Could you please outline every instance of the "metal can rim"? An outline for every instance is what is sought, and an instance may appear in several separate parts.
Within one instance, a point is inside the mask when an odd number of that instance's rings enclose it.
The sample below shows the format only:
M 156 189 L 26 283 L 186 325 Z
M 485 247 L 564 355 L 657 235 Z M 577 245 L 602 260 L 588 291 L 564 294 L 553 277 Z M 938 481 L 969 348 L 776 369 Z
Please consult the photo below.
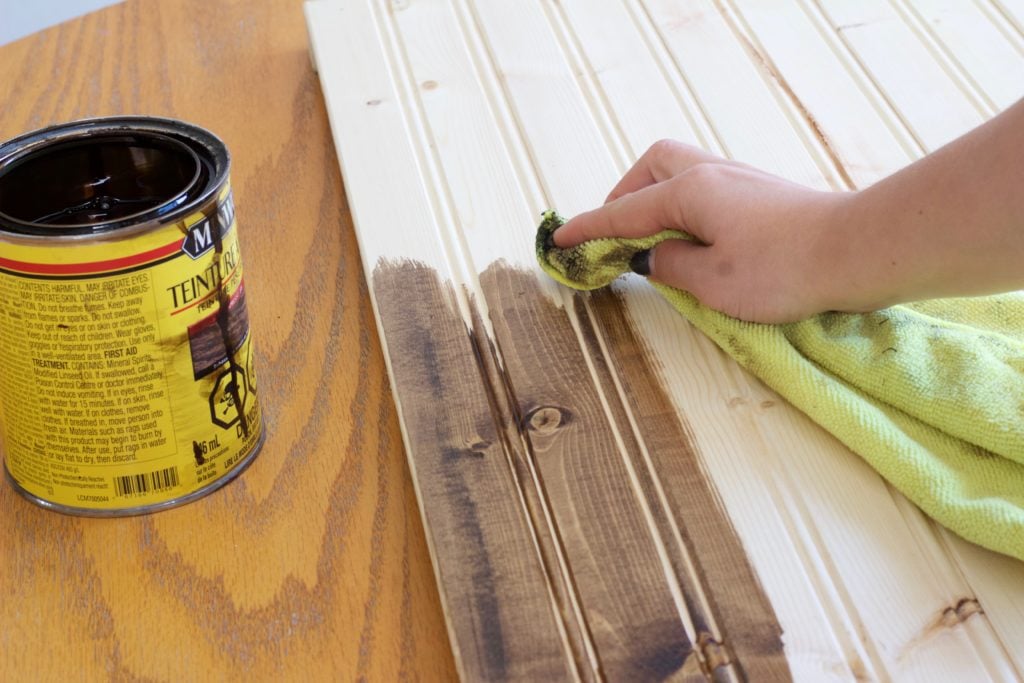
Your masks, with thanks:
M 113 134 L 147 133 L 169 136 L 190 145 L 190 149 L 210 163 L 213 169 L 206 186 L 191 200 L 160 216 L 139 222 L 129 221 L 123 226 L 95 232 L 69 234 L 57 233 L 43 235 L 18 232 L 0 220 L 0 235 L 6 240 L 24 241 L 25 243 L 99 241 L 129 237 L 183 219 L 216 197 L 229 179 L 231 157 L 225 143 L 212 132 L 195 124 L 171 118 L 136 115 L 88 118 L 56 124 L 25 133 L 0 144 L 0 177 L 5 167 L 43 149 L 59 143 Z

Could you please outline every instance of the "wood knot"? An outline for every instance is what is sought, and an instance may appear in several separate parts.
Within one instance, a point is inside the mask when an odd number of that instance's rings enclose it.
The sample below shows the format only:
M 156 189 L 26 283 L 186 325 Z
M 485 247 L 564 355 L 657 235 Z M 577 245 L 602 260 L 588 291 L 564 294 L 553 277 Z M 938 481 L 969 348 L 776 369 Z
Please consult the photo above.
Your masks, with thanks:
M 940 615 L 938 621 L 939 625 L 947 628 L 951 628 L 966 621 L 973 615 L 983 613 L 983 609 L 977 599 L 971 598 L 963 598 L 957 602 L 955 606 L 945 608 Z
M 555 406 L 540 406 L 528 412 L 524 418 L 524 428 L 545 435 L 550 435 L 571 421 L 571 414 L 568 410 Z

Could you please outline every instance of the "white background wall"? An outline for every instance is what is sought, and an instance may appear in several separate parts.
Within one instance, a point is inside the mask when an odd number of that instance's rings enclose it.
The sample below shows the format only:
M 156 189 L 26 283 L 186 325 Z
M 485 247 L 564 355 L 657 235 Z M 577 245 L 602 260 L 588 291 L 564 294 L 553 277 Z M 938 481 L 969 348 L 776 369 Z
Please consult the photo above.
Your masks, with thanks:
M 47 27 L 100 8 L 117 3 L 120 0 L 0 0 L 0 46 Z

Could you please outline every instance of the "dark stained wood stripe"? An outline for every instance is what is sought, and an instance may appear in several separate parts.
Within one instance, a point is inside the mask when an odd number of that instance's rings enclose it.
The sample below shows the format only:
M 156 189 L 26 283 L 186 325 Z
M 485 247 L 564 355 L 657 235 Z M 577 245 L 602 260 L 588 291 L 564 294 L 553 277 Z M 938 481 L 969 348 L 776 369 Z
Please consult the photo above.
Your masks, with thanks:
M 680 679 L 700 670 L 683 670 L 693 650 L 671 592 L 657 550 L 586 361 L 566 312 L 557 307 L 542 291 L 535 276 L 499 263 L 488 268 L 480 278 L 496 341 L 530 448 L 543 490 L 555 520 L 587 626 L 597 648 L 602 674 L 610 681 Z
M 461 674 L 468 681 L 535 680 L 569 680 L 575 676 L 573 660 L 566 651 L 549 594 L 546 576 L 503 444 L 503 435 L 497 425 L 487 380 L 471 341 L 471 334 L 458 311 L 451 285 L 441 283 L 435 271 L 419 263 L 383 263 L 374 270 L 372 286 L 387 339 L 397 401 L 401 407 L 413 475 L 418 483 L 427 534 L 431 541 L 443 600 Z
M 659 538 L 664 545 L 677 583 L 681 588 L 689 619 L 696 634 L 696 644 L 683 670 L 701 672 L 715 680 L 735 680 L 742 677 L 742 671 L 724 643 L 711 615 L 707 613 L 699 595 L 704 588 L 690 574 L 685 557 L 689 550 L 678 547 L 672 529 L 671 511 L 660 505 L 654 478 L 641 454 L 641 445 L 631 426 L 627 412 L 618 395 L 613 376 L 613 369 L 609 367 L 590 313 L 586 303 L 588 296 L 578 292 L 574 297 L 574 306 L 587 352 L 595 366 L 599 384 L 606 389 L 609 406 L 620 429 L 620 434 L 649 506 Z M 690 447 L 689 434 L 681 447 Z M 665 430 L 665 426 L 657 423 L 656 429 Z M 641 383 L 652 377 L 642 377 Z
M 565 563 L 564 548 L 557 530 L 550 525 L 550 505 L 545 499 L 543 490 L 536 485 L 532 456 L 528 448 L 529 443 L 521 433 L 523 422 L 509 377 L 501 368 L 494 342 L 487 333 L 478 307 L 472 294 L 466 290 L 472 316 L 472 341 L 479 365 L 488 386 L 494 420 L 503 437 L 510 468 L 526 505 L 554 599 L 578 673 L 583 681 L 598 680 L 602 674 L 599 660 L 592 654 L 594 649 L 592 636 L 580 614 L 579 598 Z
M 500 264 L 492 265 L 479 279 L 495 337 L 489 337 L 470 294 L 471 328 L 458 311 L 454 290 L 426 266 L 407 262 L 382 264 L 374 272 L 373 285 L 389 347 L 413 467 L 461 673 L 469 680 L 553 679 L 662 680 L 790 680 L 778 622 L 728 518 L 702 471 L 688 426 L 675 414 L 616 296 L 604 291 L 594 296 L 592 309 L 577 296 L 576 312 L 584 343 L 582 349 L 568 315 L 546 297 L 534 275 Z M 669 581 L 677 582 L 697 647 L 687 636 Z M 623 456 L 628 457 L 654 525 L 649 522 Z M 618 379 L 640 434 L 635 434 L 614 379 Z M 663 544 L 671 570 L 668 579 L 657 545 Z M 659 499 L 655 479 L 662 485 L 667 506 Z
M 719 644 L 707 630 L 697 636 L 708 663 L 731 659 L 745 678 L 752 681 L 780 681 L 792 679 L 781 642 L 782 630 L 773 609 L 711 482 L 703 474 L 690 427 L 681 421 L 659 381 L 640 340 L 635 337 L 620 299 L 608 289 L 591 294 L 592 309 L 618 377 L 662 488 L 684 544 L 698 575 L 699 587 L 679 571 L 680 559 L 672 563 L 689 597 L 697 589 L 704 591 L 724 640 Z M 696 600 L 687 602 L 699 630 L 710 615 L 702 615 Z M 659 506 L 650 481 L 644 488 L 653 507 Z M 576 307 L 584 324 L 590 319 L 580 297 Z M 601 351 L 595 347 L 590 355 L 598 357 Z M 636 469 L 647 468 L 639 461 Z M 668 541 L 671 534 L 661 534 Z

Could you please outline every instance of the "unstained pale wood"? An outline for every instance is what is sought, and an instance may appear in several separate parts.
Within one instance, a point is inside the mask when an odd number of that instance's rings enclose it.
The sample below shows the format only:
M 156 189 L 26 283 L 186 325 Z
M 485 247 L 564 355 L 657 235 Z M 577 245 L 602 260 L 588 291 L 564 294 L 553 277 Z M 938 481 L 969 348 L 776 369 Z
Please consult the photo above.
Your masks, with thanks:
M 233 156 L 233 182 L 268 436 L 260 456 L 236 482 L 197 502 L 152 516 L 110 520 L 65 517 L 30 505 L 5 485 L 0 488 L 0 651 L 0 680 L 449 680 L 455 677 L 452 658 L 344 194 L 298 2 L 141 2 L 129 1 L 0 48 L 0 82 L 4 86 L 0 139 L 55 122 L 93 115 L 133 113 L 175 116 L 206 126 L 224 138 Z

